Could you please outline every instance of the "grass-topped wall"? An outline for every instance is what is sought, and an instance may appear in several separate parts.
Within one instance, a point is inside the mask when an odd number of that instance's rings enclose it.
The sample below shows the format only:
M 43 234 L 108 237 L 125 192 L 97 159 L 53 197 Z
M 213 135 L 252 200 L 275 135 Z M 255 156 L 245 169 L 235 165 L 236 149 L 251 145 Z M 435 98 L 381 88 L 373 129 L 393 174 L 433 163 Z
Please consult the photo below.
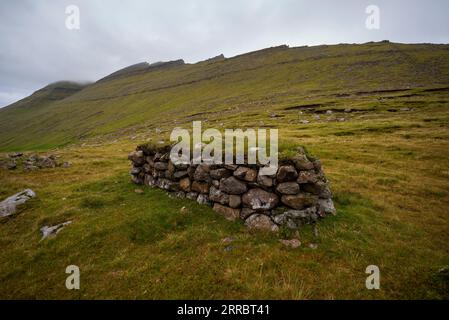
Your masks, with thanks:
M 128 158 L 132 163 L 131 176 L 134 183 L 163 189 L 173 193 L 180 198 L 186 198 L 196 201 L 201 204 L 212 206 L 214 210 L 230 220 L 242 219 L 248 227 L 252 228 L 276 231 L 282 226 L 293 229 L 299 228 L 302 224 L 313 223 L 327 215 L 336 213 L 327 179 L 323 173 L 320 161 L 311 156 L 301 148 L 294 148 L 294 152 L 280 153 L 279 163 L 277 171 L 270 175 L 262 175 L 261 164 L 244 164 L 240 165 L 216 164 L 174 164 L 170 159 L 170 146 L 157 146 L 146 144 L 137 147 L 136 151 L 130 153 Z

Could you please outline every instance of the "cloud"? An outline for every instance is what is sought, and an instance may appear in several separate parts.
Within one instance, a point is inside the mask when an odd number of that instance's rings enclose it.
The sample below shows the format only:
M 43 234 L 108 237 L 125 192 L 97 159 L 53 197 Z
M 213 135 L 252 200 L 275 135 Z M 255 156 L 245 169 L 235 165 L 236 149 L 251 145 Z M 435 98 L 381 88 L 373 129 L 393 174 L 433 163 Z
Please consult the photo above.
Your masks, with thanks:
M 0 106 L 6 105 L 52 82 L 60 80 L 94 81 L 120 68 L 143 61 L 151 62 L 177 59 L 181 58 L 189 62 L 196 62 L 222 53 L 228 56 L 275 45 L 286 44 L 291 46 L 376 41 L 386 39 L 398 42 L 430 42 L 449 43 L 449 20 L 444 16 L 449 10 L 449 3 L 445 0 L 423 2 L 402 0 L 393 1 L 381 0 L 368 1 L 348 0 L 344 1 L 282 0 L 233 0 L 147 1 L 89 0 L 75 1 L 29 0 L 12 2 L 1 1 L 0 9 Z M 372 3 L 378 5 L 381 10 L 381 30 L 370 31 L 365 28 L 365 7 Z M 80 10 L 80 30 L 68 30 L 65 25 L 65 8 L 69 5 L 77 5 Z

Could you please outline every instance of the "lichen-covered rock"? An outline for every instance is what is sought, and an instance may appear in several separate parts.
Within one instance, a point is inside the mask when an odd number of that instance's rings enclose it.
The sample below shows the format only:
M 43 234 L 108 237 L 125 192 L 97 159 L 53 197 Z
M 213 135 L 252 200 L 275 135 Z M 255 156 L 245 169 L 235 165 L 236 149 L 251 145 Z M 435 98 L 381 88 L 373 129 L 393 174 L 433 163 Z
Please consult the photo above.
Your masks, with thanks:
M 253 229 L 275 232 L 279 230 L 279 227 L 273 222 L 269 216 L 262 214 L 254 214 L 250 216 L 245 220 L 245 224 L 248 228 Z
M 303 154 L 299 154 L 292 158 L 292 162 L 293 162 L 296 169 L 299 170 L 310 170 L 314 169 L 314 164 Z
M 314 170 L 308 170 L 306 171 L 300 171 L 298 177 L 297 181 L 299 184 L 314 183 L 318 182 L 318 177 Z
M 198 193 L 196 192 L 187 192 L 186 194 L 186 198 L 192 200 L 196 201 L 198 197 Z
M 271 193 L 259 188 L 251 189 L 242 196 L 242 200 L 243 204 L 250 208 L 254 210 L 268 210 L 272 209 L 277 205 L 279 201 L 279 197 L 275 193 Z
M 220 203 L 220 204 L 224 205 L 229 203 L 229 195 L 216 188 L 212 186 L 210 188 L 209 195 L 209 199 L 214 202 Z
M 164 162 L 155 162 L 154 165 L 154 167 L 156 170 L 163 171 L 167 170 L 168 166 L 168 163 Z
M 314 195 L 306 193 L 300 193 L 296 195 L 283 195 L 281 198 L 282 203 L 294 209 L 300 210 L 309 207 L 314 206 L 318 201 L 318 197 Z
M 141 150 L 132 152 L 128 155 L 128 159 L 132 161 L 135 165 L 140 166 L 144 164 L 145 163 L 145 159 L 144 156 L 143 151 L 142 152 Z
M 279 184 L 278 184 L 276 188 L 276 191 L 282 194 L 290 195 L 294 195 L 299 193 L 300 189 L 298 183 L 294 182 L 284 182 Z
M 257 177 L 257 171 L 251 168 L 242 166 L 239 166 L 233 173 L 234 176 L 240 179 L 242 179 L 249 182 L 255 182 Z
M 268 176 L 260 175 L 260 173 L 257 177 L 257 182 L 260 186 L 264 187 L 269 188 L 273 186 L 273 178 L 272 178 Z
M 233 221 L 239 218 L 240 216 L 240 209 L 231 208 L 217 203 L 215 203 L 213 207 L 213 210 L 219 213 L 224 216 L 227 220 Z
M 30 189 L 25 189 L 24 191 L 20 192 L 9 197 L 4 200 L 5 201 L 0 202 L 0 217 L 4 217 L 12 215 L 16 213 L 17 207 L 23 204 L 32 198 L 36 197 L 36 195 L 34 191 Z
M 228 194 L 232 194 L 237 195 L 245 193 L 247 191 L 247 187 L 245 183 L 232 176 L 230 177 L 220 180 L 220 190 Z
M 232 174 L 231 171 L 225 168 L 218 168 L 220 169 L 211 170 L 210 173 L 210 177 L 216 180 L 220 180 L 220 179 L 229 177 Z
M 336 214 L 336 210 L 333 201 L 330 199 L 319 199 L 318 202 L 318 214 L 321 216 L 330 215 L 334 215 Z
M 197 203 L 200 204 L 205 205 L 209 205 L 210 207 L 211 203 L 207 195 L 205 194 L 199 194 L 197 198 Z
M 199 165 L 196 169 L 194 175 L 194 180 L 199 181 L 206 182 L 210 182 L 211 178 L 209 174 L 210 170 L 210 166 L 206 165 Z
M 295 181 L 298 176 L 298 174 L 294 167 L 290 165 L 286 165 L 288 166 L 283 166 L 279 167 L 277 175 L 277 178 L 278 182 L 284 182 Z

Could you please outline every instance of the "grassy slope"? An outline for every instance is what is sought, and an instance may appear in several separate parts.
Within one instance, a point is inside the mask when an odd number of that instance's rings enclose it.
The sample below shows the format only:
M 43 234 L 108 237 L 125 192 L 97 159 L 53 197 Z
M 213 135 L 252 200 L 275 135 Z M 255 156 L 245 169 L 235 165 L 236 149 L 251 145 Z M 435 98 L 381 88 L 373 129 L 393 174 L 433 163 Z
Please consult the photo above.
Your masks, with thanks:
M 82 145 L 67 147 L 54 151 L 74 164 L 70 169 L 50 169 L 32 173 L 0 171 L 0 199 L 26 187 L 32 187 L 40 196 L 30 202 L 15 218 L 2 220 L 0 224 L 0 297 L 55 298 L 413 298 L 448 298 L 448 277 L 438 273 L 439 269 L 449 265 L 448 233 L 449 119 L 447 80 L 447 46 L 376 44 L 362 47 L 343 46 L 322 48 L 293 49 L 258 58 L 261 63 L 276 59 L 306 59 L 301 63 L 272 65 L 174 88 L 154 91 L 114 99 L 89 101 L 113 93 L 120 95 L 139 86 L 139 90 L 169 85 L 205 75 L 191 71 L 192 66 L 184 66 L 171 78 L 161 73 L 159 81 L 147 75 L 129 87 L 122 80 L 104 84 L 96 89 L 94 85 L 48 108 L 69 106 L 95 113 L 92 106 L 102 106 L 104 113 L 85 120 L 92 133 L 114 133 L 105 138 L 98 136 Z M 209 124 L 222 126 L 277 126 L 282 140 L 304 144 L 323 161 L 325 171 L 331 182 L 339 215 L 321 221 L 319 228 L 319 240 L 314 239 L 309 227 L 299 231 L 303 246 L 296 250 L 288 250 L 278 243 L 276 235 L 250 234 L 241 224 L 228 222 L 209 209 L 188 201 L 171 199 L 159 190 L 145 189 L 144 194 L 137 194 L 128 179 L 126 155 L 137 143 L 149 139 L 160 139 L 153 128 L 171 129 L 174 123 L 189 125 L 192 119 L 207 119 Z M 56 239 L 40 242 L 39 228 L 45 224 L 60 222 L 73 218 L 74 223 L 61 232 Z M 366 265 L 378 264 L 382 272 L 381 291 L 368 291 L 364 286 Z M 65 289 L 65 266 L 76 263 L 81 269 L 81 291 L 74 292 Z M 372 53 L 336 58 L 309 58 L 330 51 L 336 56 L 340 52 L 360 52 L 361 48 Z M 334 115 L 322 115 L 317 119 L 303 107 L 309 104 L 321 104 L 314 111 L 334 109 Z M 235 237 L 232 251 L 226 251 L 221 239 L 230 236 Z M 240 65 L 257 64 L 253 56 L 236 58 Z M 407 88 L 413 88 L 405 91 L 360 93 L 382 89 Z M 42 144 L 59 145 L 63 140 L 48 140 L 43 136 Z M 145 119 L 147 126 L 126 128 Z M 346 108 L 359 109 L 357 113 L 339 113 Z M 85 129 L 67 126 L 69 134 Z M 423 63 L 404 64 L 402 57 Z M 183 206 L 189 207 L 189 214 L 181 214 L 179 210 Z M 382 57 L 383 65 L 367 63 Z M 315 251 L 306 246 L 313 242 L 319 243 Z M 215 69 L 214 64 L 204 64 L 203 69 Z M 310 120 L 311 124 L 301 125 L 298 120 Z M 335 117 L 346 117 L 344 122 L 334 121 Z M 122 102 L 134 112 L 119 107 Z M 432 87 L 444 88 L 436 91 L 426 90 Z M 405 107 L 412 107 L 413 111 L 400 111 Z M 385 69 L 385 61 L 389 61 L 391 68 Z M 187 117 L 199 112 L 211 113 Z M 275 111 L 277 118 L 268 116 Z

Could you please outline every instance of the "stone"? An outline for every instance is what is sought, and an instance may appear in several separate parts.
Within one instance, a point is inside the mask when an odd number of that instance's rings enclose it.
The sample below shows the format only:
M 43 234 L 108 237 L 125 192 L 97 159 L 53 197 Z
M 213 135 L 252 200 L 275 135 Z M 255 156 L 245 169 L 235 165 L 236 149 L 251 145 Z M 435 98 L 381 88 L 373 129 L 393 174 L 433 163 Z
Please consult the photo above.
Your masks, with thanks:
M 226 243 L 226 244 L 234 242 L 235 239 L 232 237 L 226 237 L 221 240 L 222 243 Z
M 214 188 L 219 188 L 220 184 L 220 181 L 218 180 L 212 180 L 212 186 L 216 187 Z
M 276 191 L 282 194 L 293 195 L 298 194 L 300 190 L 298 183 L 294 182 L 285 182 L 278 184 L 276 188 Z
M 293 249 L 295 249 L 301 246 L 301 241 L 300 243 L 299 239 L 294 239 L 288 240 L 284 239 L 280 239 L 279 242 L 283 244 L 285 246 L 289 247 Z
M 217 202 L 223 205 L 228 204 L 229 202 L 229 195 L 216 188 L 212 186 L 211 185 L 209 192 L 209 199 L 214 202 Z
M 156 170 L 163 171 L 164 171 L 168 169 L 168 163 L 164 162 L 156 162 L 154 163 L 154 167 Z
M 180 189 L 186 192 L 188 192 L 190 191 L 191 183 L 189 178 L 187 177 L 182 179 L 181 179 L 179 183 Z
M 198 197 L 198 193 L 194 192 L 189 192 L 187 193 L 186 194 L 186 198 L 191 200 L 195 200 L 196 201 Z
M 163 178 L 161 178 L 156 181 L 156 186 L 162 189 L 168 190 L 172 188 L 171 187 L 173 182 L 171 180 Z
M 175 197 L 179 198 L 184 199 L 186 196 L 185 192 L 181 191 L 178 191 L 174 193 Z
M 188 176 L 188 172 L 185 170 L 181 171 L 176 171 L 173 175 L 175 179 L 181 179 Z
M 236 208 L 240 207 L 241 203 L 242 203 L 241 196 L 237 195 L 229 195 L 229 206 L 232 208 Z
M 211 205 L 211 203 L 207 195 L 205 194 L 199 194 L 197 198 L 197 203 L 203 205 Z
M 301 185 L 301 189 L 306 192 L 316 195 L 320 195 L 325 189 L 327 187 L 326 183 L 322 182 L 323 181 L 319 181 L 316 183 L 309 183 L 303 184 Z
M 319 199 L 318 202 L 318 214 L 323 217 L 327 215 L 334 215 L 336 214 L 336 210 L 333 201 L 330 199 Z
M 197 167 L 194 173 L 194 180 L 199 181 L 206 182 L 210 182 L 211 178 L 209 174 L 210 170 L 210 166 L 202 164 Z
M 16 153 L 8 154 L 8 157 L 12 158 L 16 158 L 24 156 L 23 155 L 23 153 L 19 152 L 14 152 Z
M 275 232 L 279 230 L 279 228 L 271 219 L 271 218 L 266 215 L 262 214 L 254 214 L 250 216 L 245 220 L 245 225 L 250 229 L 254 229 L 258 230 L 269 231 Z
M 144 178 L 144 184 L 150 187 L 151 187 L 155 186 L 156 182 L 154 177 L 152 175 L 148 174 L 146 174 Z
M 257 177 L 257 171 L 253 169 L 247 167 L 241 166 L 239 166 L 233 173 L 234 176 L 238 178 L 242 179 L 249 182 L 255 182 Z
M 233 171 L 237 169 L 238 167 L 238 165 L 230 164 L 225 164 L 224 167 L 229 170 Z
M 245 193 L 247 190 L 247 185 L 233 176 L 220 180 L 220 190 L 228 194 L 232 194 L 236 195 Z
M 260 186 L 264 187 L 269 188 L 273 186 L 273 179 L 267 176 L 261 175 L 259 174 L 257 178 L 257 182 Z
M 62 166 L 63 168 L 67 168 L 71 167 L 71 162 L 66 162 L 68 161 L 64 162 L 63 162 Z
M 296 169 L 299 170 L 310 170 L 314 169 L 314 164 L 307 158 L 305 154 L 301 154 L 297 155 L 292 158 L 292 162 L 293 162 Z
M 227 178 L 227 177 L 231 176 L 231 171 L 225 168 L 218 168 L 220 169 L 211 170 L 210 173 L 210 177 L 214 179 L 219 180 L 223 178 Z
M 243 204 L 250 208 L 254 210 L 269 210 L 275 207 L 279 202 L 279 198 L 276 194 L 268 192 L 262 189 L 258 188 L 253 188 L 255 189 L 251 189 L 242 196 L 242 200 Z
M 199 192 L 197 193 L 208 194 L 209 192 L 209 183 L 205 182 L 195 181 L 194 180 L 191 186 L 191 190 L 194 191 Z
M 17 164 L 14 162 L 10 162 L 6 164 L 6 168 L 9 170 L 15 170 L 17 168 Z
M 44 226 L 40 228 L 42 235 L 41 241 L 49 237 L 51 237 L 55 236 L 66 226 L 72 223 L 72 221 L 66 221 L 66 222 L 52 226 Z
M 253 214 L 257 211 L 249 208 L 242 208 L 240 213 L 240 217 L 242 220 L 246 220 L 246 218 L 247 218 Z
M 137 167 L 133 166 L 131 169 L 130 174 L 134 175 L 138 175 L 141 171 L 141 167 Z
M 189 213 L 189 210 L 184 206 L 180 209 L 180 213 L 182 214 L 186 214 Z
M 140 189 L 135 189 L 134 192 L 140 194 L 144 193 L 144 190 Z
M 277 178 L 278 182 L 284 182 L 295 181 L 298 176 L 298 174 L 295 169 L 292 165 L 289 165 L 285 166 L 280 166 L 277 174 Z
M 318 199 L 318 197 L 317 196 L 306 193 L 300 193 L 296 195 L 283 195 L 281 198 L 282 203 L 294 209 L 300 210 L 308 207 L 313 206 L 317 203 Z
M 300 184 L 311 183 L 315 183 L 318 181 L 318 177 L 314 170 L 309 170 L 305 171 L 301 171 L 299 172 L 297 182 Z
M 216 203 L 215 203 L 213 207 L 213 210 L 219 213 L 224 216 L 227 220 L 233 221 L 239 218 L 240 216 L 240 209 L 236 209 L 232 208 Z
M 17 207 L 23 204 L 32 198 L 36 197 L 36 195 L 34 191 L 30 189 L 25 189 L 23 191 L 13 195 L 4 200 L 5 201 L 0 202 L 0 217 L 4 217 L 12 215 L 17 212 Z
M 138 151 L 131 152 L 128 156 L 129 161 L 130 160 L 136 165 L 140 166 L 144 164 L 145 163 L 145 159 L 144 156 L 143 151 L 140 150 Z

